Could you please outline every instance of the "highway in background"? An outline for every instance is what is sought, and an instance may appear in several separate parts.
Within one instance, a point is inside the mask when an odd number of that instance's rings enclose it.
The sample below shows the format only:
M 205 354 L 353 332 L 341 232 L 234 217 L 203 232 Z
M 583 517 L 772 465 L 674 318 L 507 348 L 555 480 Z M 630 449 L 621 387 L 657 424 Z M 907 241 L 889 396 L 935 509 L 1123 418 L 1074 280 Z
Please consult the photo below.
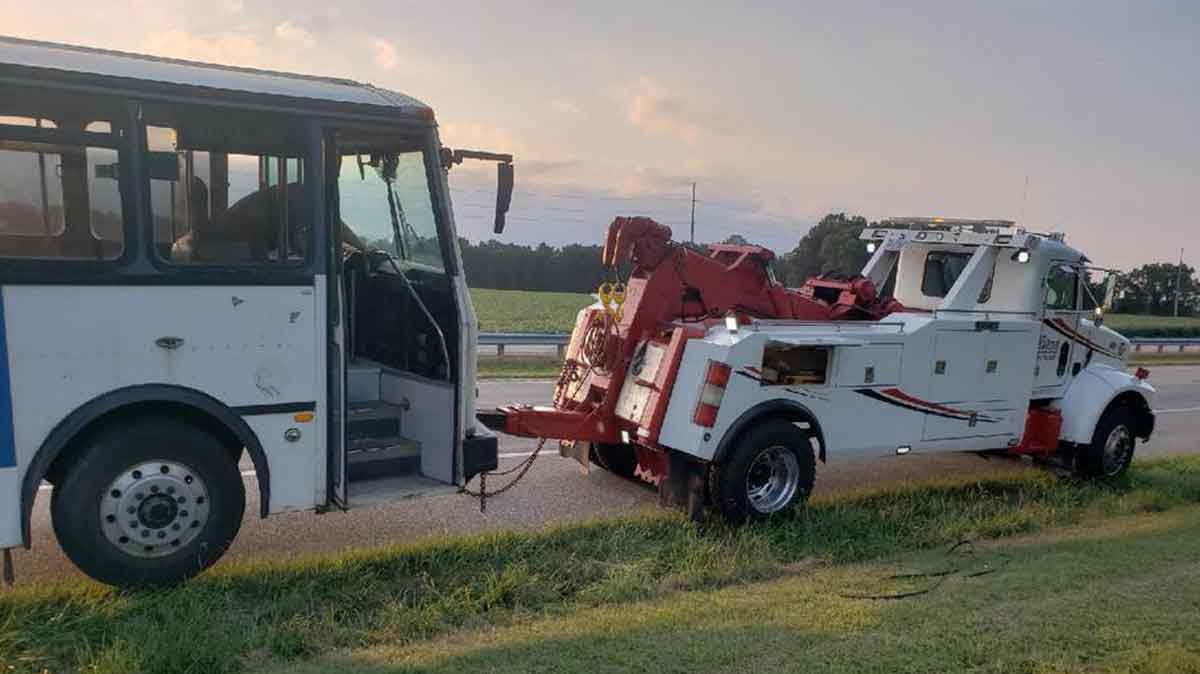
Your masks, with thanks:
M 531 530 L 550 524 L 630 512 L 654 506 L 657 494 L 646 486 L 617 478 L 595 468 L 585 475 L 577 463 L 558 457 L 555 447 L 548 447 L 521 484 L 506 494 L 488 501 L 487 513 L 480 514 L 478 500 L 455 494 L 403 500 L 392 504 L 329 514 L 291 513 L 259 520 L 257 493 L 252 476 L 248 477 L 246 517 L 238 538 L 221 564 L 237 560 L 289 558 L 411 541 L 448 532 L 461 533 L 510 529 Z M 981 458 L 972 454 L 945 454 L 926 456 L 916 455 L 852 461 L 830 457 L 831 464 L 818 466 L 816 496 L 946 474 L 994 474 L 1011 471 L 1040 470 L 1019 461 Z M 1200 366 L 1177 366 L 1153 368 L 1150 380 L 1160 392 L 1154 407 L 1159 411 L 1156 433 L 1149 443 L 1138 446 L 1138 458 L 1200 451 Z M 70 565 L 55 542 L 49 516 L 49 490 L 40 492 L 33 514 L 33 550 L 14 552 L 18 586 L 83 577 Z M 511 402 L 548 402 L 553 384 L 545 381 L 487 381 L 480 383 L 480 409 Z M 501 468 L 522 460 L 536 445 L 533 440 L 501 436 Z

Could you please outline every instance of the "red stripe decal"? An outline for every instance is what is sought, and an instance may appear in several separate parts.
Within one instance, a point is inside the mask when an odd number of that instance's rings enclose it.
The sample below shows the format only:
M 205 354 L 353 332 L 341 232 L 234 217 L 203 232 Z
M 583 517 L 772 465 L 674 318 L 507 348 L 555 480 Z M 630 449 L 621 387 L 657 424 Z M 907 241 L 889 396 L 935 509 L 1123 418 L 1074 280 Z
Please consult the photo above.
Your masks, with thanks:
M 1073 328 L 1062 319 L 1056 318 L 1045 321 L 1047 324 L 1058 331 L 1069 339 L 1089 348 L 1102 353 L 1111 357 L 1116 357 L 1111 352 L 1088 338 Z
M 891 388 L 880 391 L 884 394 L 912 404 L 946 413 L 967 416 L 971 414 L 970 412 L 954 409 L 919 399 L 906 394 L 897 388 Z

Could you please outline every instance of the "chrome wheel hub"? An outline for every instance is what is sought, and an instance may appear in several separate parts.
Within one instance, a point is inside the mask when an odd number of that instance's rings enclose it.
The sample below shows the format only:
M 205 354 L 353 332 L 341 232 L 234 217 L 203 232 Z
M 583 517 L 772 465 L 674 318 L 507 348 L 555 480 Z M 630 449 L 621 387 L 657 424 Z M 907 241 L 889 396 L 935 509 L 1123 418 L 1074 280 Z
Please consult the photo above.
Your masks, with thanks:
M 118 475 L 101 496 L 100 505 L 101 528 L 108 541 L 124 552 L 136 557 L 151 558 L 167 555 L 193 541 L 202 530 L 209 516 L 209 494 L 205 484 L 191 468 L 173 461 L 148 461 L 129 468 Z
M 1128 428 L 1123 425 L 1118 425 L 1112 429 L 1105 443 L 1102 459 L 1102 467 L 1105 474 L 1109 476 L 1114 475 L 1122 469 L 1132 453 L 1134 445 L 1134 439 Z
M 767 514 L 778 512 L 789 505 L 798 490 L 800 478 L 800 466 L 795 454 L 784 446 L 772 446 L 759 453 L 752 462 L 746 478 L 746 491 L 750 506 L 758 513 Z

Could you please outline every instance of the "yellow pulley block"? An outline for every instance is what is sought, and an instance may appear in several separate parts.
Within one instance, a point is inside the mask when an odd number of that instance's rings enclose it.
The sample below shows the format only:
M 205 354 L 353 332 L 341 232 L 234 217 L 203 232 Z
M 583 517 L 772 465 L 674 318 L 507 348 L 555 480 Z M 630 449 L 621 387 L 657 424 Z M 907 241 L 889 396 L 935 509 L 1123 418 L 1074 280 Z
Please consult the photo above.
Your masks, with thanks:
M 614 304 L 619 307 L 625 303 L 627 290 L 625 284 L 618 282 L 613 284 L 610 293 Z
M 599 286 L 597 294 L 605 313 L 609 316 L 619 320 L 623 314 L 621 307 L 625 301 L 626 297 L 626 288 L 624 284 L 619 282 L 605 282 Z
M 598 289 L 597 294 L 602 305 L 607 308 L 611 300 L 611 295 L 613 284 L 608 282 L 605 282 L 600 285 Z

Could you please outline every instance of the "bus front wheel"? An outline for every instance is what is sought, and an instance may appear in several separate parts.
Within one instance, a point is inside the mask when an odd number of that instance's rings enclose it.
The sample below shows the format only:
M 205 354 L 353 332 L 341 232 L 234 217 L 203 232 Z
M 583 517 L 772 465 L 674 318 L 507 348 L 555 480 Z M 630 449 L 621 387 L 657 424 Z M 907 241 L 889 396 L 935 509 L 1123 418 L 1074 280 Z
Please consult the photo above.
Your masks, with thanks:
M 216 437 L 190 424 L 156 420 L 139 420 L 109 427 L 91 436 L 53 491 L 51 509 L 54 528 L 63 551 L 82 572 L 103 583 L 124 587 L 177 584 L 201 572 L 220 558 L 240 529 L 245 503 L 244 487 L 236 461 Z

